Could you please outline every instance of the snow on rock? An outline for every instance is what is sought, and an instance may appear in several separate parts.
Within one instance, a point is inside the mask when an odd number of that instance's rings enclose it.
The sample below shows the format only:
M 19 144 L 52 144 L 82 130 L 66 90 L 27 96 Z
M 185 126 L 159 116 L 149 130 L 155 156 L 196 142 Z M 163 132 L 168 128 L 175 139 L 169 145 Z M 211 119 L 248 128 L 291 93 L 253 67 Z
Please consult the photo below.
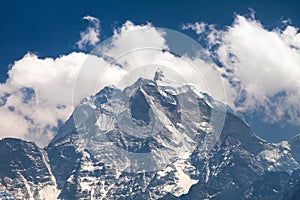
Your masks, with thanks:
M 282 142 L 275 144 L 274 143 L 272 149 L 267 149 L 260 152 L 257 156 L 257 160 L 262 162 L 263 167 L 268 171 L 285 171 L 291 173 L 292 173 L 293 170 L 298 169 L 300 168 L 300 166 L 298 162 L 293 158 L 291 151 L 290 145 L 286 141 L 282 141 Z

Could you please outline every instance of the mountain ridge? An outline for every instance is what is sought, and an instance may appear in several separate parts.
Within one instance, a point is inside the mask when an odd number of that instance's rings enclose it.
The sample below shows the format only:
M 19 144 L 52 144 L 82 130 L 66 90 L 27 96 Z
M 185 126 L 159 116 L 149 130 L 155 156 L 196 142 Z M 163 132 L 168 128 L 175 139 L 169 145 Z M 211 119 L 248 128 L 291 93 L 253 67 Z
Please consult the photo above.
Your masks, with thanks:
M 213 114 L 217 116 L 222 112 L 214 109 L 221 105 L 206 94 L 200 92 L 190 85 L 176 86 L 159 84 L 163 77 L 157 75 L 157 81 L 145 79 L 139 79 L 132 85 L 121 91 L 113 86 L 107 86 L 96 94 L 82 100 L 80 106 L 76 108 L 71 116 L 60 129 L 48 146 L 42 149 L 32 143 L 16 139 L 0 139 L 0 155 L 12 155 L 16 144 L 25 148 L 16 150 L 20 152 L 16 157 L 23 164 L 22 157 L 35 157 L 31 160 L 35 168 L 34 174 L 22 174 L 33 167 L 29 166 L 24 169 L 15 169 L 12 164 L 16 162 L 9 157 L 2 159 L 1 169 L 8 170 L 0 170 L 1 174 L 0 191 L 10 193 L 18 199 L 52 199 L 87 199 L 229 199 L 252 199 L 259 198 L 261 193 L 269 194 L 261 199 L 275 197 L 283 198 L 287 191 L 297 192 L 297 184 L 300 179 L 296 172 L 300 168 L 297 149 L 298 141 L 294 140 L 273 144 L 263 140 L 254 134 L 246 123 L 229 110 L 225 112 L 224 124 L 219 136 L 214 129 L 217 125 L 213 124 L 211 119 Z M 267 188 L 260 190 L 260 185 L 270 185 L 268 176 L 273 173 L 283 173 L 277 179 L 290 181 L 292 186 L 281 185 L 273 193 Z M 44 196 L 41 191 L 49 186 L 56 196 Z M 5 178 L 11 176 L 13 180 L 26 180 L 27 186 L 9 181 Z M 155 129 L 155 134 L 148 131 L 149 126 Z M 116 154 L 116 150 L 121 151 L 120 158 Z M 130 162 L 124 162 L 124 158 L 128 158 Z

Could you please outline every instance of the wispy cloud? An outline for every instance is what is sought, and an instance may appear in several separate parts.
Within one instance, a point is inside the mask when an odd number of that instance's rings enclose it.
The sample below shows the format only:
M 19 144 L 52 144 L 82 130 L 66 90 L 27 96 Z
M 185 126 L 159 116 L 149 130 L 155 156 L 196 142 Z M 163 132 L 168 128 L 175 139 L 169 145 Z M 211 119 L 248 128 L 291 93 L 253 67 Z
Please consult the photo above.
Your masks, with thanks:
M 86 49 L 87 46 L 95 46 L 100 40 L 100 20 L 94 17 L 88 15 L 88 16 L 83 17 L 83 19 L 88 21 L 89 23 L 89 24 L 85 31 L 80 32 L 80 39 L 77 43 L 78 48 L 82 50 L 82 49 Z

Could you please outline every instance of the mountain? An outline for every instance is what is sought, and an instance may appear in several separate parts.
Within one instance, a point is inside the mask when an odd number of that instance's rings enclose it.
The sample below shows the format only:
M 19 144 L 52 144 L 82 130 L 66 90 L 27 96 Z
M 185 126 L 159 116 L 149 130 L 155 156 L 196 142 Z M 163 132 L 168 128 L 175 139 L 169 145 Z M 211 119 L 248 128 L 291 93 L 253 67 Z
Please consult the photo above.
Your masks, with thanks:
M 224 105 L 198 90 L 195 86 L 175 83 L 165 80 L 161 73 L 156 73 L 154 80 L 140 78 L 133 84 L 121 90 L 113 86 L 107 86 L 96 94 L 86 98 L 76 107 L 72 115 L 58 131 L 56 135 L 46 148 L 41 149 L 33 143 L 17 139 L 7 138 L 0 140 L 0 194 L 2 199 L 14 198 L 19 199 L 146 199 L 250 199 L 297 199 L 300 193 L 299 158 L 298 146 L 300 142 L 296 138 L 275 144 L 262 140 L 253 133 L 247 124 Z

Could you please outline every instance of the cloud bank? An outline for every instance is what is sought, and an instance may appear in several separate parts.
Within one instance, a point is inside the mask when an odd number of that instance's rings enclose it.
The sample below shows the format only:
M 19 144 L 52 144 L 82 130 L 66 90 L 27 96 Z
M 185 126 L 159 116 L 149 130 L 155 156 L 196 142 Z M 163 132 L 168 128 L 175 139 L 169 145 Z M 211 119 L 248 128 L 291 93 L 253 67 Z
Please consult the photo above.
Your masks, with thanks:
M 54 59 L 50 58 L 40 59 L 34 54 L 28 53 L 20 60 L 15 62 L 9 72 L 9 77 L 6 82 L 0 86 L 0 94 L 2 102 L 0 109 L 0 137 L 19 137 L 38 142 L 42 146 L 46 144 L 52 137 L 56 127 L 58 126 L 59 121 L 63 121 L 67 119 L 68 115 L 72 110 L 70 99 L 72 96 L 72 90 L 76 73 L 88 55 L 81 53 L 74 53 Z
M 235 109 L 243 112 L 247 111 L 251 112 L 260 111 L 264 112 L 266 121 L 275 122 L 286 121 L 300 126 L 300 89 L 299 85 L 300 81 L 300 35 L 296 27 L 289 25 L 283 28 L 276 28 L 272 30 L 266 29 L 254 16 L 247 18 L 241 15 L 237 15 L 232 25 L 223 30 L 217 30 L 214 25 L 208 25 L 204 23 L 198 23 L 185 25 L 183 29 L 193 29 L 199 35 L 201 40 L 206 40 L 208 47 L 215 58 L 220 62 L 222 67 L 219 69 L 226 78 L 235 92 L 228 95 L 233 95 L 234 101 L 229 102 Z

